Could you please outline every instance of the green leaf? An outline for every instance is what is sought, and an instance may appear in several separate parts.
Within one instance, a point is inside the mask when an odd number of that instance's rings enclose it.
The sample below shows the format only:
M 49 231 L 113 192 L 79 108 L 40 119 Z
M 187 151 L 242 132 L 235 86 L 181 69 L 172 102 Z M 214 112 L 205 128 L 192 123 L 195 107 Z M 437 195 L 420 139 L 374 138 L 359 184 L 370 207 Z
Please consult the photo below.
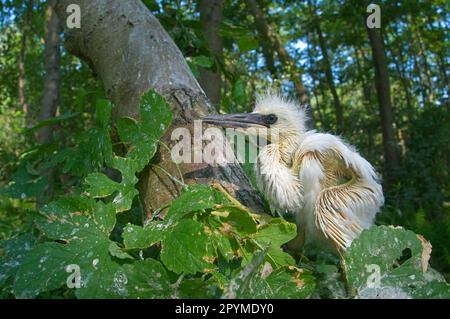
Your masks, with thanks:
M 116 221 L 116 213 L 114 207 L 110 202 L 106 204 L 100 201 L 98 201 L 94 207 L 93 216 L 94 221 L 98 225 L 99 229 L 103 231 L 104 233 L 109 234 L 113 229 L 115 225 Z
M 235 254 L 231 245 L 229 238 L 228 238 L 217 230 L 216 228 L 211 235 L 212 243 L 216 251 L 220 252 L 224 258 L 228 261 L 230 261 L 235 255 Z
M 121 259 L 135 259 L 127 253 L 120 247 L 118 245 L 116 242 L 111 242 L 109 248 L 109 252 L 111 255 L 112 256 Z
M 110 101 L 102 99 L 98 99 L 96 103 L 96 117 L 95 115 L 97 125 L 101 128 L 108 130 L 109 128 L 109 124 L 111 117 L 112 105 Z
M 87 191 L 88 195 L 94 198 L 101 198 L 106 197 L 110 195 L 118 189 L 120 184 L 112 180 L 104 174 L 100 173 L 92 173 L 87 176 L 85 180 L 89 187 L 88 187 Z
M 1 241 L 0 245 L 2 253 L 0 259 L 0 288 L 5 288 L 11 280 L 15 275 L 24 258 L 31 250 L 35 244 L 36 239 L 30 233 L 26 233 L 15 237 L 8 240 Z
M 172 287 L 166 270 L 161 263 L 153 259 L 147 259 L 142 261 L 138 261 L 132 264 L 128 264 L 123 266 L 124 273 L 127 277 L 126 288 L 128 292 L 128 297 L 141 299 L 142 298 L 174 298 L 176 290 Z
M 112 160 L 112 166 L 121 172 L 122 178 L 121 184 L 109 179 L 106 175 L 99 173 L 92 173 L 86 177 L 86 182 L 89 186 L 87 190 L 88 195 L 95 198 L 99 198 L 106 197 L 116 192 L 117 193 L 112 202 L 116 212 L 126 211 L 130 209 L 134 198 L 138 193 L 134 185 L 138 182 L 138 180 L 134 173 L 138 170 L 138 164 L 134 161 L 132 159 L 114 156 Z
M 14 293 L 17 298 L 33 298 L 37 296 L 42 292 L 56 289 L 62 286 L 69 275 L 64 268 L 71 263 L 71 251 L 61 244 L 53 242 L 48 242 L 36 246 L 24 259 L 18 271 L 14 285 Z
M 266 278 L 266 280 L 271 289 L 271 298 L 282 299 L 304 299 L 310 296 L 315 290 L 314 277 L 310 273 L 305 270 L 294 267 L 284 267 L 286 268 L 281 268 L 274 271 Z
M 202 272 L 206 269 L 211 267 L 212 254 L 209 248 L 209 239 L 204 230 L 204 226 L 200 223 L 193 220 L 181 220 L 180 222 L 171 229 L 169 236 L 165 236 L 161 253 L 161 259 L 168 269 L 177 273 L 188 273 L 193 274 L 197 272 Z
M 264 247 L 269 246 L 269 249 L 267 255 L 267 259 L 275 269 L 283 266 L 295 265 L 295 260 L 288 254 L 282 251 L 281 246 L 296 237 L 297 233 L 295 224 L 287 222 L 279 218 L 273 218 L 270 223 L 262 228 L 252 237 L 260 246 Z
M 50 242 L 38 245 L 24 260 L 17 274 L 14 289 L 15 297 L 22 298 L 33 298 L 44 292 L 59 288 L 66 284 L 68 278 L 71 273 L 67 271 L 67 266 L 72 265 L 78 266 L 80 270 L 81 286 L 75 292 L 78 298 L 109 298 L 126 297 L 126 292 L 120 284 L 120 266 L 112 260 L 108 252 L 110 241 L 105 235 L 104 237 L 89 237 L 71 240 L 68 244 L 63 244 Z
M 220 218 L 225 222 L 231 225 L 235 231 L 239 232 L 240 234 L 245 235 L 256 233 L 257 229 L 257 224 L 253 217 L 251 216 L 249 212 L 236 207 L 225 206 L 217 211 L 225 212 L 229 214 L 225 217 Z
M 141 119 L 140 123 L 136 123 L 133 119 L 125 118 L 119 119 L 117 126 L 118 132 L 122 142 L 130 145 L 127 157 L 134 160 L 137 164 L 136 172 L 141 171 L 154 155 L 157 149 L 157 143 L 164 133 L 170 124 L 172 118 L 172 114 L 168 105 L 162 96 L 153 91 L 149 91 L 141 97 L 140 105 Z
M 237 42 L 238 43 L 239 51 L 242 53 L 248 52 L 249 51 L 254 50 L 258 48 L 258 41 L 256 37 L 252 36 L 253 37 L 248 36 L 244 36 L 244 37 L 239 38 Z
M 164 231 L 164 225 L 160 222 L 151 222 L 144 227 L 137 226 L 129 223 L 124 229 L 123 235 L 124 243 L 126 249 L 143 249 L 151 246 L 159 241 L 163 239 Z
M 28 172 L 26 167 L 26 163 L 22 163 L 18 168 L 8 186 L 6 193 L 10 196 L 14 198 L 18 198 L 23 199 L 37 196 L 41 194 L 47 189 L 48 185 L 48 180 L 46 177 L 33 175 Z
M 240 79 L 233 83 L 232 88 L 232 93 L 233 99 L 238 105 L 245 106 L 247 98 L 246 96 L 245 87 L 244 81 Z
M 39 123 L 30 128 L 25 131 L 26 134 L 31 133 L 39 129 L 40 128 L 47 126 L 58 124 L 65 121 L 72 119 L 80 115 L 81 114 L 77 112 L 75 113 L 66 113 L 59 116 L 49 118 L 39 122 Z
M 93 236 L 105 236 L 105 234 L 101 228 L 100 225 L 96 224 L 92 218 L 92 213 L 96 204 L 94 201 L 86 197 L 78 196 L 80 197 L 73 196 L 75 197 L 63 197 L 45 206 L 41 209 L 42 218 L 37 218 L 36 223 L 37 227 L 41 230 L 44 235 L 52 239 L 69 241 L 74 238 L 81 238 Z
M 271 294 L 271 289 L 268 283 L 263 279 L 261 275 L 262 266 L 264 262 L 267 251 L 267 247 L 264 251 L 258 251 L 254 253 L 252 259 L 239 273 L 232 277 L 226 290 L 224 296 L 226 299 L 247 298 L 270 298 Z
M 253 236 L 255 240 L 264 245 L 268 244 L 274 246 L 279 247 L 284 244 L 296 237 L 297 233 L 295 224 L 287 222 L 280 218 L 273 218 L 270 223 L 259 230 L 258 233 Z
M 416 296 L 422 291 L 433 293 L 433 289 L 422 288 L 428 284 L 425 279 L 424 271 L 427 267 L 429 255 L 424 249 L 424 243 L 414 232 L 398 227 L 374 226 L 368 230 L 364 230 L 358 238 L 354 240 L 346 253 L 345 258 L 348 282 L 360 298 L 410 298 Z
M 217 298 L 221 296 L 221 291 L 219 287 L 211 280 L 204 280 L 201 278 L 190 278 L 184 280 L 181 282 L 177 292 L 179 298 L 196 299 L 206 299 Z
M 204 68 L 210 68 L 214 65 L 214 61 L 212 57 L 208 57 L 203 55 L 199 55 L 201 56 L 192 57 L 191 60 L 194 64 Z
M 164 219 L 165 224 L 170 224 L 188 214 L 192 212 L 196 212 L 214 208 L 218 204 L 223 204 L 228 202 L 224 195 L 207 185 L 200 184 L 196 184 L 184 188 L 182 193 L 171 205 Z

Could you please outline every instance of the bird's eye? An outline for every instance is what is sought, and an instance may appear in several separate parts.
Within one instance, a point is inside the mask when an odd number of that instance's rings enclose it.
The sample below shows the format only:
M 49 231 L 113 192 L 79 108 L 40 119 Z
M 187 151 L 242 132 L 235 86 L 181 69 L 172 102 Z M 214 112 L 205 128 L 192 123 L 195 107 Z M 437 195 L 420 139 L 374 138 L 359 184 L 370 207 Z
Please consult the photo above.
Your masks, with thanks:
M 276 123 L 278 118 L 277 117 L 275 114 L 268 114 L 270 115 L 266 115 L 264 119 L 264 122 L 269 125 Z

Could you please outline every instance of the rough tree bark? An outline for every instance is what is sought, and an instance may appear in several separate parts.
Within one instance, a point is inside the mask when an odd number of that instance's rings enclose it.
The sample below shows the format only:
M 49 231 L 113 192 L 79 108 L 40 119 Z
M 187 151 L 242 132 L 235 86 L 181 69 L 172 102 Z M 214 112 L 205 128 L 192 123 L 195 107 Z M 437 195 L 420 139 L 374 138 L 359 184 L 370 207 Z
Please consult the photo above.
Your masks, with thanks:
M 334 83 L 331 65 L 327 50 L 326 40 L 325 39 L 322 32 L 319 19 L 316 13 L 316 10 L 311 1 L 312 0 L 308 0 L 308 6 L 312 20 L 312 24 L 317 34 L 319 45 L 322 53 L 324 65 L 324 69 L 327 82 L 329 88 L 332 95 L 335 108 L 336 124 L 337 133 L 341 135 L 344 131 L 343 109 Z
M 215 71 L 203 68 L 199 68 L 200 76 L 199 82 L 210 101 L 213 106 L 218 110 L 220 109 L 221 97 L 221 89 L 222 85 L 221 76 L 221 65 L 223 58 L 223 38 L 218 35 L 220 23 L 223 18 L 223 0 L 203 0 L 199 2 L 200 20 L 207 43 L 208 48 L 212 55 L 215 61 Z
M 39 120 L 41 121 L 55 116 L 59 104 L 60 96 L 59 81 L 60 83 L 60 34 L 61 30 L 60 23 L 58 16 L 54 10 L 55 0 L 47 1 L 46 14 L 45 47 L 44 54 L 44 63 L 45 69 L 44 86 L 39 116 Z M 49 126 L 45 126 L 38 131 L 38 140 L 40 144 L 51 143 L 53 139 L 53 128 Z
M 368 34 L 372 50 L 373 59 L 375 67 L 375 79 L 380 112 L 385 162 L 386 176 L 385 180 L 389 185 L 393 173 L 399 166 L 400 161 L 394 132 L 392 110 L 390 90 L 390 83 L 387 60 L 384 48 L 382 37 L 379 30 L 375 28 L 370 28 L 366 27 Z
M 115 105 L 113 117 L 116 119 L 123 116 L 128 116 L 139 120 L 139 103 L 141 95 L 150 89 L 154 89 L 165 97 L 172 109 L 174 121 L 162 141 L 172 146 L 175 142 L 170 139 L 172 130 L 177 127 L 188 127 L 192 129 L 192 121 L 202 115 L 215 112 L 204 93 L 190 71 L 185 59 L 168 34 L 140 0 L 121 1 L 117 0 L 59 0 L 57 10 L 61 20 L 66 21 L 66 7 L 73 3 L 81 6 L 81 29 L 65 29 L 66 48 L 72 53 L 86 61 L 93 69 L 102 81 L 107 95 Z M 263 202 L 253 189 L 237 162 L 225 166 L 202 164 L 181 164 L 180 167 L 186 183 L 207 183 L 218 180 L 229 192 L 255 211 L 263 211 Z M 179 194 L 180 188 L 166 174 L 149 165 L 140 175 L 140 196 L 147 214 L 165 205 Z M 173 163 L 169 152 L 161 147 L 157 156 L 158 164 L 174 176 L 178 176 L 177 168 Z
M 34 4 L 34 0 L 29 0 L 26 7 L 24 17 L 22 31 L 22 36 L 21 43 L 18 60 L 18 68 L 19 72 L 18 81 L 18 95 L 19 105 L 22 110 L 25 114 L 29 114 L 29 106 L 26 100 L 25 86 L 26 82 L 25 69 L 25 55 L 27 47 L 27 42 L 29 33 L 30 25 L 30 16 L 33 9 Z
M 60 34 L 61 30 L 59 18 L 54 9 L 56 1 L 51 0 L 47 2 L 45 28 L 45 41 L 44 60 L 45 70 L 44 85 L 39 114 L 39 120 L 41 121 L 55 116 L 56 114 L 60 99 L 60 43 L 61 45 Z M 40 144 L 47 144 L 53 142 L 53 137 L 54 127 L 50 126 L 46 126 L 39 129 L 37 135 L 37 139 Z M 47 169 L 41 173 L 47 176 L 49 182 L 46 194 L 46 198 L 41 198 L 39 202 L 46 202 L 52 198 L 54 190 L 54 177 L 52 169 Z

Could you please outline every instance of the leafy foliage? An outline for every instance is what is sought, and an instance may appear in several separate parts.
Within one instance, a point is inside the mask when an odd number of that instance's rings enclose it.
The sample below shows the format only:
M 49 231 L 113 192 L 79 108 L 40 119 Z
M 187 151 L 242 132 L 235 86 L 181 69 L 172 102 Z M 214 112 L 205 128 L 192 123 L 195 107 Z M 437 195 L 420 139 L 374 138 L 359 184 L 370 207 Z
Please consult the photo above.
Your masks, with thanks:
M 433 270 L 428 267 L 431 250 L 430 244 L 422 237 L 404 229 L 384 226 L 378 226 L 365 231 L 353 242 L 346 255 L 347 276 L 349 284 L 361 298 L 422 298 L 429 297 L 450 298 L 450 288 L 443 278 L 435 275 Z M 380 277 L 373 282 L 370 277 L 375 275 Z M 376 273 L 374 268 L 369 266 L 376 266 Z
M 93 76 L 89 66 L 62 48 L 61 61 L 60 115 L 38 122 L 44 70 L 44 22 L 46 2 L 35 0 L 25 53 L 25 95 L 31 110 L 27 115 L 18 104 L 17 66 L 24 34 L 24 21 L 28 8 L 28 1 L 3 1 L 0 10 L 0 279 L 0 297 L 127 297 L 131 298 L 172 297 L 210 298 L 217 297 L 303 298 L 308 296 L 333 298 L 394 296 L 413 297 L 448 297 L 448 286 L 434 268 L 450 279 L 449 157 L 448 40 L 449 3 L 442 1 L 425 1 L 382 2 L 382 31 L 388 63 L 395 135 L 402 158 L 400 168 L 392 177 L 393 183 L 385 188 L 386 204 L 376 223 L 384 225 L 401 225 L 427 238 L 434 248 L 428 267 L 426 244 L 412 232 L 388 227 L 375 227 L 363 233 L 342 259 L 320 251 L 306 250 L 299 256 L 292 256 L 280 248 L 296 235 L 295 226 L 279 218 L 255 216 L 241 206 L 236 207 L 223 193 L 208 185 L 188 186 L 166 211 L 143 224 L 144 214 L 136 191 L 137 175 L 154 156 L 158 146 L 158 140 L 170 123 L 170 113 L 161 97 L 152 93 L 144 95 L 141 106 L 141 123 L 129 118 L 120 118 L 113 129 L 110 124 L 112 105 L 105 98 L 101 83 Z M 219 73 L 222 78 L 220 112 L 250 112 L 254 92 L 264 92 L 271 87 L 295 98 L 295 80 L 302 79 L 309 93 L 312 115 L 319 130 L 335 132 L 337 125 L 334 99 L 327 77 L 331 74 L 343 111 L 345 131 L 341 134 L 384 174 L 383 140 L 381 131 L 372 54 L 362 17 L 367 9 L 358 1 L 313 1 L 331 65 L 327 68 L 311 12 L 306 1 L 257 1 L 271 33 L 295 62 L 296 72 L 258 30 L 254 15 L 243 0 L 226 2 L 217 34 L 223 42 L 222 55 L 210 52 L 207 35 L 199 18 L 200 6 L 209 2 L 142 1 L 159 20 L 182 52 L 195 76 L 200 79 L 200 68 Z M 81 266 L 82 288 L 68 289 L 66 266 L 70 261 Z M 380 265 L 382 277 L 379 288 L 368 287 L 367 279 L 372 275 L 365 265 Z M 35 143 L 37 129 L 52 127 L 52 144 L 39 145 Z M 254 180 L 252 164 L 242 165 L 250 180 Z M 48 178 L 42 171 L 50 168 L 57 178 Z M 37 212 L 37 205 L 58 198 Z M 48 199 L 44 195 L 49 189 L 55 192 Z
M 231 201 L 221 187 L 197 184 L 184 187 L 182 194 L 170 205 L 164 217 L 157 215 L 143 225 L 135 223 L 128 213 L 137 199 L 136 177 L 155 153 L 159 139 L 172 118 L 164 99 L 152 91 L 142 96 L 141 107 L 141 123 L 122 118 L 119 134 L 128 151 L 124 156 L 105 152 L 102 162 L 121 173 L 120 183 L 103 173 L 95 172 L 86 175 L 84 190 L 78 194 L 62 197 L 41 208 L 38 216 L 34 218 L 35 234 L 25 233 L 2 242 L 2 253 L 0 271 L 0 286 L 5 294 L 20 298 L 33 298 L 50 294 L 61 294 L 66 297 L 89 298 L 175 298 L 179 297 L 202 298 L 307 298 L 315 294 L 322 285 L 320 274 L 325 268 L 336 267 L 330 264 L 319 267 L 319 263 L 303 266 L 281 247 L 296 236 L 296 226 L 282 219 L 253 214 L 241 205 Z M 448 285 L 436 275 L 427 270 L 429 254 L 428 243 L 410 231 L 381 226 L 362 233 L 361 237 L 353 243 L 345 257 L 345 272 L 350 286 L 358 297 L 372 297 L 367 291 L 368 274 L 364 268 L 366 262 L 380 265 L 382 273 L 381 284 L 412 297 L 448 297 Z M 102 102 L 97 105 L 97 128 L 91 131 L 95 136 L 100 129 L 107 137 L 111 107 Z M 404 249 L 411 249 L 411 255 L 399 265 L 395 264 Z M 75 275 L 79 268 L 79 288 Z M 140 152 L 138 147 L 150 153 Z

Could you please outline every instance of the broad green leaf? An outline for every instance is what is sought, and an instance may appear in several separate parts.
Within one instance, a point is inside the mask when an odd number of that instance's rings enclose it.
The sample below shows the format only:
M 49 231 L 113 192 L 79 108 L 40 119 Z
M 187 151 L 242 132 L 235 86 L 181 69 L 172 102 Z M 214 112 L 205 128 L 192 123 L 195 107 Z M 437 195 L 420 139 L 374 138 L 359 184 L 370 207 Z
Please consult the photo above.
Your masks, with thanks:
M 100 173 L 92 173 L 87 176 L 85 180 L 89 186 L 87 192 L 90 197 L 97 198 L 101 198 L 106 197 L 110 195 L 118 189 L 120 184 L 112 180 L 104 174 Z
M 143 249 L 149 247 L 154 244 L 163 239 L 164 231 L 165 226 L 160 222 L 151 222 L 144 227 L 139 226 L 135 225 L 129 223 L 124 229 L 123 235 L 124 243 L 126 249 Z
M 116 212 L 111 202 L 106 204 L 100 201 L 97 201 L 93 209 L 93 218 L 95 222 L 98 226 L 104 233 L 109 234 L 113 229 L 115 225 L 116 221 Z
M 0 259 L 0 288 L 4 288 L 9 285 L 11 280 L 15 275 L 24 258 L 31 250 L 35 244 L 36 239 L 30 233 L 26 233 L 15 237 L 8 240 L 4 240 L 0 242 L 0 252 L 1 250 Z
M 116 242 L 111 242 L 109 248 L 109 253 L 112 254 L 110 255 L 119 259 L 135 259 L 127 253 L 120 247 L 118 245 Z
M 116 298 L 127 297 L 128 293 L 125 286 L 126 282 L 119 264 L 115 262 L 109 252 L 111 242 L 106 235 L 88 236 L 81 238 L 75 238 L 64 244 L 53 242 L 48 242 L 37 246 L 27 255 L 18 271 L 14 287 L 14 294 L 20 298 L 33 298 L 43 292 L 58 288 L 67 284 L 67 279 L 71 273 L 66 271 L 68 266 L 75 265 L 80 271 L 81 287 L 76 289 L 75 293 L 78 298 Z
M 133 298 L 141 299 L 148 298 L 174 298 L 176 291 L 172 286 L 166 270 L 161 263 L 153 259 L 147 259 L 142 261 L 138 261 L 132 264 L 127 264 L 123 266 L 124 273 L 127 277 L 126 288 L 128 292 L 128 297 Z
M 279 247 L 293 239 L 297 234 L 296 229 L 296 225 L 292 223 L 287 222 L 279 218 L 273 218 L 270 223 L 259 230 L 258 233 L 253 236 L 255 240 L 264 245 L 269 244 L 273 246 Z
M 214 61 L 213 58 L 201 55 L 199 56 L 198 56 L 191 58 L 192 63 L 204 68 L 210 68 L 214 65 Z
M 187 187 L 183 189 L 183 193 L 172 203 L 167 214 L 164 219 L 166 224 L 170 224 L 188 214 L 192 212 L 196 212 L 208 209 L 213 209 L 218 204 L 223 204 L 228 202 L 224 195 L 208 185 L 196 184 Z
M 176 273 L 188 273 L 193 274 L 197 272 L 202 272 L 211 267 L 211 263 L 213 258 L 212 254 L 209 248 L 209 239 L 204 230 L 204 225 L 193 220 L 184 219 L 180 221 L 171 230 L 169 235 L 164 237 L 161 254 L 161 259 L 167 268 Z
M 228 261 L 232 259 L 235 255 L 229 239 L 225 235 L 221 233 L 216 229 L 215 229 L 211 235 L 212 243 L 216 251 L 220 252 L 224 258 Z
M 272 292 L 269 285 L 262 277 L 262 266 L 264 262 L 267 251 L 267 247 L 264 251 L 258 251 L 254 253 L 251 261 L 237 274 L 229 281 L 229 285 L 225 291 L 224 297 L 228 299 L 245 298 L 270 298 Z
M 102 99 L 98 99 L 96 103 L 96 117 L 95 115 L 97 125 L 101 128 L 108 130 L 109 128 L 109 124 L 111 117 L 112 105 L 110 101 Z
M 37 124 L 30 128 L 24 132 L 28 134 L 33 132 L 39 129 L 40 128 L 47 126 L 58 124 L 65 121 L 72 119 L 80 115 L 80 113 L 76 112 L 78 113 L 67 113 L 57 116 L 46 119 L 41 121 Z
M 247 100 L 245 89 L 245 85 L 243 81 L 241 80 L 237 80 L 237 81 L 233 83 L 232 89 L 232 93 L 233 99 L 238 105 L 245 105 Z
M 426 283 L 424 275 L 428 262 L 429 252 L 424 251 L 424 243 L 414 232 L 398 227 L 374 226 L 368 230 L 364 230 L 348 249 L 345 256 L 347 276 L 349 284 L 355 291 L 358 297 L 363 298 L 411 298 L 418 295 Z M 431 288 L 427 292 L 434 292 Z
M 63 197 L 45 206 L 41 209 L 42 218 L 36 219 L 36 224 L 43 234 L 50 238 L 58 240 L 70 240 L 74 238 L 82 238 L 92 236 L 105 235 L 100 226 L 103 224 L 96 224 L 92 218 L 92 213 L 96 205 L 95 201 L 85 197 L 80 196 L 78 197 Z
M 163 97 L 157 93 L 153 91 L 149 91 L 142 96 L 141 99 L 140 110 L 141 108 L 141 125 L 142 131 L 156 141 L 160 139 L 163 135 L 169 126 L 172 119 L 172 113 L 169 106 Z
M 69 274 L 65 271 L 65 267 L 71 263 L 73 258 L 72 253 L 65 245 L 53 242 L 47 242 L 36 246 L 31 252 L 26 255 L 17 273 L 14 285 L 14 293 L 17 298 L 34 298 L 42 292 L 60 288 L 64 283 Z
M 221 296 L 221 291 L 219 287 L 211 280 L 205 280 L 201 278 L 190 278 L 182 281 L 177 291 L 178 296 L 179 298 L 196 299 L 206 299 L 217 298 Z
M 258 41 L 256 37 L 245 36 L 240 38 L 239 38 L 237 42 L 238 43 L 239 51 L 242 53 L 248 52 L 249 51 L 254 50 L 258 48 Z
M 88 195 L 94 198 L 99 198 L 106 197 L 114 193 L 117 193 L 112 202 L 116 212 L 122 212 L 130 209 L 134 198 L 138 193 L 134 185 L 139 181 L 135 175 L 138 169 L 138 164 L 134 161 L 132 159 L 114 156 L 112 160 L 112 166 L 121 172 L 122 180 L 120 184 L 110 179 L 105 175 L 100 173 L 93 173 L 86 177 L 86 182 L 89 186 L 87 191 Z
M 129 149 L 127 157 L 134 160 L 137 164 L 136 172 L 141 171 L 154 155 L 157 149 L 157 143 L 164 133 L 170 124 L 172 118 L 172 114 L 168 105 L 162 96 L 152 90 L 142 95 L 140 103 L 141 120 L 140 124 L 129 118 L 123 118 L 118 120 L 117 127 L 122 142 L 129 145 Z
M 243 235 L 246 235 L 256 233 L 257 229 L 257 224 L 249 212 L 236 207 L 225 206 L 217 211 L 225 212 L 227 213 L 227 217 L 222 217 L 221 219 L 232 226 L 234 230 Z
M 287 243 L 297 235 L 295 224 L 290 223 L 278 218 L 273 218 L 271 222 L 260 229 L 253 237 L 258 244 L 263 247 L 269 246 L 268 252 L 266 257 L 275 269 L 284 266 L 295 265 L 295 260 L 281 249 L 281 245 Z
M 289 254 L 285 252 L 281 249 L 279 247 L 271 246 L 268 251 L 266 260 L 268 260 L 275 269 L 286 266 L 292 266 L 296 264 L 294 258 Z
M 274 271 L 265 279 L 271 289 L 271 298 L 282 299 L 303 299 L 309 297 L 315 289 L 314 278 L 310 273 L 305 270 L 294 267 L 289 267 L 281 268 Z
M 26 163 L 22 163 L 19 167 L 16 172 L 15 172 L 11 182 L 9 184 L 6 192 L 10 197 L 16 198 L 23 199 L 37 196 L 41 194 L 47 189 L 48 185 L 48 180 L 46 177 L 38 176 L 33 175 L 28 172 L 26 167 Z

